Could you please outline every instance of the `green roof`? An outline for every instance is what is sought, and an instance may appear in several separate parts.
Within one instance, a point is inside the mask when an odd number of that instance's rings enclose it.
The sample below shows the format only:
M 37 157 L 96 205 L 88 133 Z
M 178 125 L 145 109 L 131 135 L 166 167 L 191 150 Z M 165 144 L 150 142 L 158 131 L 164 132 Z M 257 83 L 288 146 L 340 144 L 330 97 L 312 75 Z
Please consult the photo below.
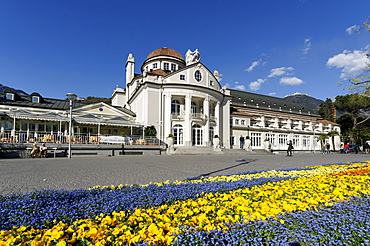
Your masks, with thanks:
M 320 116 L 313 113 L 314 111 L 307 107 L 300 104 L 296 103 L 280 98 L 263 95 L 254 93 L 241 91 L 232 89 L 228 89 L 232 97 L 231 101 L 231 105 L 234 106 L 249 108 L 266 110 L 278 112 L 291 113 L 299 114 L 303 115 Z

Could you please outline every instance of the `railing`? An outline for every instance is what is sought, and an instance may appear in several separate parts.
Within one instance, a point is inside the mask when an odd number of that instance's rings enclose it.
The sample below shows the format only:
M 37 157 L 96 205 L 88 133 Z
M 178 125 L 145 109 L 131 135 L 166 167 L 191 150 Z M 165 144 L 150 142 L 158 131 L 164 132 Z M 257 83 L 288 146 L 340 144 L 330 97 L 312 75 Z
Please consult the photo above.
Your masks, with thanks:
M 69 143 L 70 136 L 60 132 L 51 132 L 41 133 L 35 132 L 15 131 L 9 130 L 11 131 L 6 131 L 0 132 L 0 142 L 5 143 L 61 143 L 59 144 Z M 130 136 L 121 136 L 124 142 L 119 142 L 120 144 L 143 145 L 160 145 L 160 141 L 155 137 L 151 137 L 139 135 L 132 135 Z M 100 137 L 96 134 L 72 134 L 71 139 L 72 144 L 96 144 L 100 143 Z M 111 135 L 99 135 L 107 137 Z
M 171 115 L 173 120 L 174 119 L 183 119 L 184 117 L 184 115 L 182 114 L 173 113 Z
M 202 113 L 192 113 L 191 116 L 191 118 L 196 119 L 204 119 L 205 117 L 206 116 Z

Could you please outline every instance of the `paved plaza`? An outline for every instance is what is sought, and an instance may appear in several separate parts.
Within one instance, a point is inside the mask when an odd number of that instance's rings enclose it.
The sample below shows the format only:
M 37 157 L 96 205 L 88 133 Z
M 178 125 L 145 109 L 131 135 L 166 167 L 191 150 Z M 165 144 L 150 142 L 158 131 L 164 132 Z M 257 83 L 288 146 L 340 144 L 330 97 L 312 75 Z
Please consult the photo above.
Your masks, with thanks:
M 72 189 L 89 188 L 98 185 L 144 184 L 151 182 L 161 182 L 167 180 L 182 180 L 189 177 L 195 177 L 201 175 L 207 175 L 211 176 L 255 170 L 278 169 L 300 167 L 310 165 L 370 160 L 370 156 L 363 153 L 355 154 L 343 154 L 333 153 L 326 155 L 319 153 L 300 153 L 287 158 L 284 154 L 268 155 L 185 155 L 169 156 L 165 155 L 147 156 L 126 156 L 104 157 L 55 158 L 37 159 L 0 159 L 0 195 L 6 195 L 12 193 L 27 193 L 35 190 L 52 189 Z

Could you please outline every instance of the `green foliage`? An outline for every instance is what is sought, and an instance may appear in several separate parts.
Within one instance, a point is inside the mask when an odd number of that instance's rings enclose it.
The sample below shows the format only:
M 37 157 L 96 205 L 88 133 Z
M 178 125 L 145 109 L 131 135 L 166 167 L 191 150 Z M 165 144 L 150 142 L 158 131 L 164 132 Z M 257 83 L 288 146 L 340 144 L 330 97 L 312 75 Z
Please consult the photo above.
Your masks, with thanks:
M 319 141 L 324 141 L 329 138 L 328 137 L 327 135 L 320 135 L 318 138 Z
M 154 125 L 151 126 L 147 127 L 146 127 L 144 131 L 144 135 L 147 136 L 155 136 L 157 135 L 157 131 Z
M 349 91 L 353 93 L 357 93 L 365 95 L 370 95 L 370 64 L 368 63 L 362 74 L 361 74 L 357 77 L 348 79 L 350 82 Z M 358 28 L 357 32 L 360 33 L 360 30 L 363 29 L 370 33 L 370 15 L 364 23 L 363 21 L 363 25 Z M 370 54 L 367 54 L 367 55 L 369 59 Z
M 356 128 L 361 124 L 367 121 L 369 118 L 359 121 L 359 117 L 364 117 L 360 114 L 360 110 L 365 109 L 370 107 L 370 98 L 366 96 L 358 94 L 350 94 L 342 96 L 337 96 L 334 104 L 336 108 L 340 110 L 347 111 L 350 116 L 353 125 L 352 128 Z
M 110 98 L 106 98 L 98 97 L 89 96 L 83 101 L 89 103 L 103 102 L 109 104 L 111 104 L 111 100 Z
M 334 104 L 338 108 L 336 109 L 345 110 L 351 113 L 358 113 L 358 111 L 365 108 L 370 107 L 370 98 L 366 96 L 358 94 L 346 94 L 348 95 L 341 96 L 337 96 Z
M 327 98 L 325 102 L 321 103 L 320 106 L 318 113 L 322 116 L 323 119 L 333 122 L 335 122 L 335 116 L 334 111 L 335 113 L 335 108 L 334 104 L 330 98 Z

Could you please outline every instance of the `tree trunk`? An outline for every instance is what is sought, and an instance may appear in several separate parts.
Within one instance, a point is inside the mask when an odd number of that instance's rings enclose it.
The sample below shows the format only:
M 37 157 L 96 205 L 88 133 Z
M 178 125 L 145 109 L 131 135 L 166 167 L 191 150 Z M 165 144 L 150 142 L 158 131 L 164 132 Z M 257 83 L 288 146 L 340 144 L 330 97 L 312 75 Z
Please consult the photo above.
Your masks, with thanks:
M 335 151 L 334 137 L 334 136 L 331 137 L 332 139 L 333 151 Z

